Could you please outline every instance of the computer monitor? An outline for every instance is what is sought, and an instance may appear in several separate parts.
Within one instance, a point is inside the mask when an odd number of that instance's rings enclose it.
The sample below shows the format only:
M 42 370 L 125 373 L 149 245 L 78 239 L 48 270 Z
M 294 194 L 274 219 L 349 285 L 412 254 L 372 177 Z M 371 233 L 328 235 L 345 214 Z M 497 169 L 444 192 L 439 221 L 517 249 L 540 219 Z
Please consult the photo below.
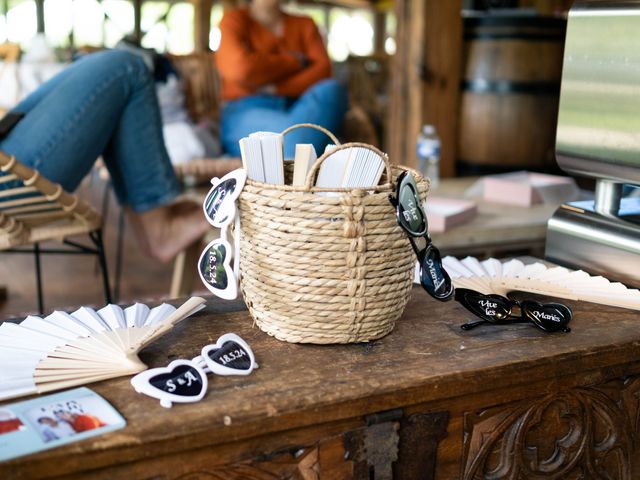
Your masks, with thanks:
M 624 183 L 640 185 L 640 2 L 591 0 L 580 0 L 575 2 L 569 14 L 566 38 L 556 143 L 557 162 L 562 169 L 572 174 Z

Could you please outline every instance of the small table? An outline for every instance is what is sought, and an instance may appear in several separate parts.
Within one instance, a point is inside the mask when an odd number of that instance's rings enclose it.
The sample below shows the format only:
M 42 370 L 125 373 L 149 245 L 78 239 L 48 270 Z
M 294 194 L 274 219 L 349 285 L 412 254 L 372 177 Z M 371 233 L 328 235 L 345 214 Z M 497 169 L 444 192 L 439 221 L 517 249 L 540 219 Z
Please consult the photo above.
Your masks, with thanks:
M 206 310 L 179 324 L 175 329 L 143 352 L 140 358 L 151 367 L 166 366 L 172 359 L 191 358 L 225 332 L 237 332 L 252 346 L 261 367 L 247 377 L 210 376 L 208 392 L 201 402 L 162 409 L 158 401 L 134 392 L 127 376 L 89 385 L 121 411 L 129 424 L 122 430 L 0 464 L 0 478 L 7 480 L 33 478 L 98 479 L 268 479 L 290 478 L 330 480 L 351 479 L 477 479 L 497 471 L 491 478 L 601 478 L 601 470 L 619 479 L 640 479 L 640 316 L 638 312 L 579 302 L 566 302 L 575 310 L 571 333 L 547 334 L 524 323 L 498 327 L 484 326 L 464 333 L 459 327 L 471 315 L 455 302 L 438 303 L 417 286 L 405 311 L 391 334 L 370 344 L 324 346 L 291 344 L 278 341 L 255 328 L 242 302 L 209 301 Z
M 457 226 L 446 232 L 431 234 L 434 242 L 444 254 L 494 256 L 516 252 L 520 254 L 526 253 L 541 257 L 543 253 L 547 228 L 547 223 L 559 205 L 538 204 L 528 208 L 492 203 L 477 199 L 478 213 L 471 221 Z M 441 181 L 437 189 L 432 190 L 429 195 L 462 199 L 466 190 L 479 178 L 473 176 L 464 178 L 446 179 Z

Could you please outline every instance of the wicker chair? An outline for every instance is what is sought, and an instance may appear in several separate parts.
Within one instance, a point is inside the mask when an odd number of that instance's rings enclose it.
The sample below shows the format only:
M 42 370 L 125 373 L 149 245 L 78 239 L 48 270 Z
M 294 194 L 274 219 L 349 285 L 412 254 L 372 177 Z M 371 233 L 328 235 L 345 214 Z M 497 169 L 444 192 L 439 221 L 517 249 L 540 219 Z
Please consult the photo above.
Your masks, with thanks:
M 221 84 L 219 74 L 215 66 L 214 53 L 210 52 L 198 52 L 186 55 L 176 55 L 168 56 L 183 80 L 185 92 L 186 107 L 190 117 L 195 122 L 209 120 L 215 123 L 219 123 L 220 117 L 220 100 Z M 185 164 L 175 166 L 175 171 L 179 178 L 184 179 L 194 178 L 195 180 L 208 182 L 212 177 L 221 177 L 233 170 L 242 166 L 240 158 L 222 157 L 214 159 L 197 159 Z
M 112 302 L 101 230 L 102 226 L 102 218 L 91 206 L 74 195 L 67 193 L 60 185 L 50 182 L 37 171 L 22 164 L 14 158 L 0 151 L 0 185 L 8 187 L 0 190 L 0 251 L 5 252 L 35 253 L 36 282 L 39 312 L 43 313 L 44 309 L 41 276 L 40 255 L 44 253 L 69 254 L 92 254 L 98 257 L 101 268 L 106 301 Z M 89 246 L 71 241 L 66 238 L 79 235 L 88 235 L 94 246 Z M 42 249 L 39 244 L 46 241 L 59 241 L 67 247 Z

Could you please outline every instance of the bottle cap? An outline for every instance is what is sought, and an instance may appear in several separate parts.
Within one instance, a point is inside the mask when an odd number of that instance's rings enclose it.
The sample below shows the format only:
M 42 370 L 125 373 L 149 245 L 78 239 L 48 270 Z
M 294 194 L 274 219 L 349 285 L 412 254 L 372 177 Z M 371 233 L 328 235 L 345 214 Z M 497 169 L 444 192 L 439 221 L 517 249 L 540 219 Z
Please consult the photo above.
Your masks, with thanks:
M 431 135 L 435 134 L 435 128 L 433 125 L 427 124 L 422 127 L 422 131 L 424 135 Z

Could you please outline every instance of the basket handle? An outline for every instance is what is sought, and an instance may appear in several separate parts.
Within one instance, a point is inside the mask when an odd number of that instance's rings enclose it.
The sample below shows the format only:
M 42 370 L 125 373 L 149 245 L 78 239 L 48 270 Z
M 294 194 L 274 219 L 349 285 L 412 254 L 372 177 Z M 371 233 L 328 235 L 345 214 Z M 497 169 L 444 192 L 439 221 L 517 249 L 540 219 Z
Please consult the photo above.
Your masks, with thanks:
M 321 126 L 315 124 L 309 123 L 300 123 L 302 124 L 297 124 L 289 127 L 282 132 L 282 135 L 285 136 L 290 132 L 297 129 L 302 128 L 310 128 L 315 129 L 327 135 L 337 147 L 341 145 L 338 139 L 328 130 Z
M 359 147 L 367 149 L 379 155 L 383 160 L 385 167 L 388 181 L 392 182 L 392 173 L 391 164 L 387 155 L 377 148 L 369 144 L 354 142 L 338 145 L 336 148 L 326 152 L 317 159 L 312 166 L 306 177 L 305 186 L 305 191 L 311 191 L 314 178 L 321 164 L 330 156 L 340 150 L 343 150 L 348 148 Z

